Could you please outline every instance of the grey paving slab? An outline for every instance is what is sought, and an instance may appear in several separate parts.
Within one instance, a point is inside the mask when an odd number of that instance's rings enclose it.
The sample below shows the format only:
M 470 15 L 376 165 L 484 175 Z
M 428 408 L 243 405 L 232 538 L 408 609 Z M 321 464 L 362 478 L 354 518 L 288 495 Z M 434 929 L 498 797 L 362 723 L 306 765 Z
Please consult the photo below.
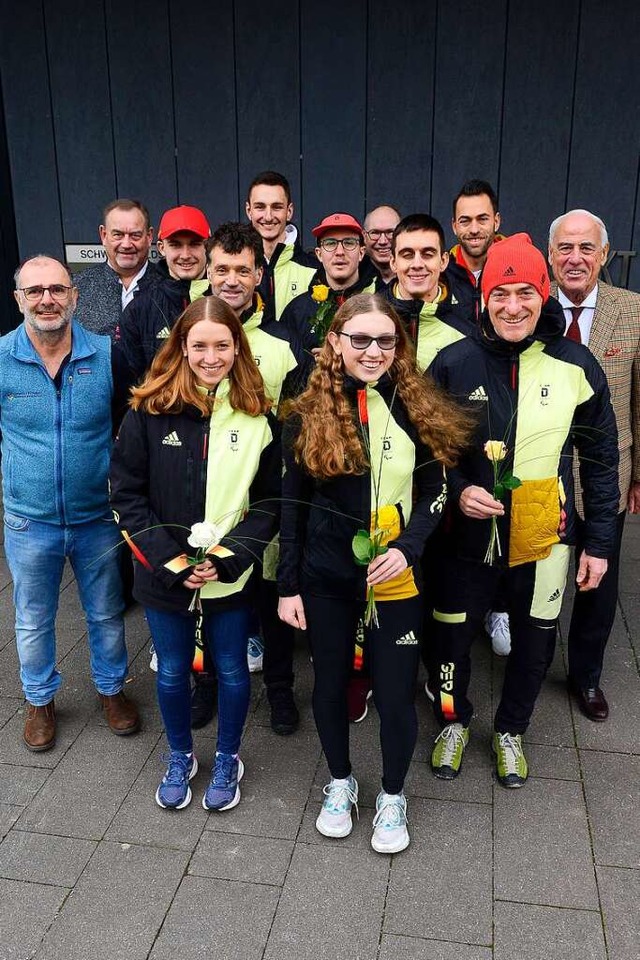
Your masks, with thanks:
M 12 827 L 19 817 L 23 810 L 23 806 L 14 804 L 4 803 L 0 803 L 0 841 L 8 834 Z
M 637 907 L 640 903 L 640 872 L 612 867 L 597 867 L 597 873 L 609 955 L 608 960 L 630 960 L 640 955 L 640 911 Z
M 621 595 L 619 599 L 620 615 L 623 628 L 628 638 L 635 655 L 636 661 L 640 659 L 640 597 L 636 594 L 631 595 Z
M 490 945 L 492 941 L 492 893 L 491 808 L 483 804 L 416 799 L 412 800 L 409 810 L 411 846 L 393 861 L 384 919 L 384 933 L 447 940 L 454 935 L 456 940 L 482 945 Z
M 638 828 L 638 812 L 640 808 L 640 757 L 590 751 L 581 751 L 581 755 L 587 804 L 591 825 L 596 863 L 615 866 L 640 867 L 640 832 Z
M 146 960 L 186 867 L 187 855 L 183 852 L 102 842 L 98 848 L 35 955 L 37 960 Z
M 525 950 L 527 960 L 607 960 L 601 917 L 598 911 L 591 912 L 514 903 L 497 902 L 495 906 L 495 937 L 494 960 L 511 960 L 522 957 Z
M 176 945 L 180 943 L 179 954 L 195 958 L 218 958 L 226 960 L 261 960 L 268 934 L 278 902 L 279 889 L 269 886 L 192 877 L 186 877 L 182 882 L 150 956 L 150 960 L 176 960 Z
M 378 960 L 492 960 L 493 954 L 491 947 L 480 946 L 391 935 L 383 935 Z
M 48 772 L 39 768 L 6 764 L 1 763 L 0 768 L 0 802 L 15 804 L 25 804 L 29 802 L 42 786 L 48 777 Z
M 289 737 L 278 737 L 269 729 L 256 725 L 246 733 L 241 751 L 245 767 L 245 775 L 241 785 L 242 799 L 237 807 L 227 812 L 209 814 L 206 829 L 284 839 L 296 839 L 309 791 L 309 786 L 317 765 L 320 749 L 315 732 L 299 732 Z
M 33 956 L 69 892 L 61 888 L 8 880 L 0 880 L 0 900 L 1 908 L 0 931 L 0 955 L 3 960 L 26 960 Z
M 526 754 L 529 767 L 530 775 L 538 778 L 580 781 L 580 773 L 577 750 L 573 747 L 569 747 L 532 743 L 527 738 L 526 749 Z
M 201 769 L 191 783 L 193 797 L 191 805 L 183 810 L 164 810 L 155 803 L 155 794 L 167 766 L 161 759 L 168 748 L 162 736 L 161 742 L 154 750 L 126 797 L 106 832 L 105 839 L 124 842 L 161 845 L 190 852 L 194 850 L 201 836 L 208 815 L 199 802 L 208 780 L 208 771 Z M 196 756 L 201 760 L 201 755 L 196 742 Z
M 209 830 L 204 833 L 192 857 L 189 868 L 189 874 L 205 877 L 275 885 L 283 885 L 295 845 L 292 841 L 219 833 Z
M 520 790 L 506 790 L 496 784 L 494 803 L 494 894 L 498 899 L 578 908 L 598 908 L 598 900 L 592 861 L 585 806 L 581 787 L 578 783 L 556 780 L 531 779 Z
M 22 695 L 15 697 L 0 697 L 0 728 L 13 717 L 21 706 L 23 701 Z
M 38 795 L 25 812 L 20 823 L 21 829 L 96 840 L 101 839 L 155 744 L 155 736 L 143 733 L 127 737 L 116 737 L 106 728 L 86 729 L 60 762 Z
M 628 752 L 640 754 L 640 681 L 633 652 L 627 636 L 623 635 L 617 619 L 616 627 L 607 647 L 601 683 L 610 706 L 610 719 L 604 723 L 594 723 L 584 716 L 574 706 L 574 719 L 578 746 L 601 750 L 612 750 L 619 753 Z M 614 718 L 621 722 L 613 723 Z
M 97 846 L 94 842 L 26 832 L 14 829 L 5 838 L 0 847 L 0 876 L 7 879 L 22 880 L 72 888 L 75 884 Z
M 23 694 L 19 679 L 17 654 L 14 641 L 5 645 L 0 651 L 0 697 L 22 698 Z
M 375 957 L 380 935 L 380 927 L 391 859 L 374 853 L 370 847 L 360 850 L 341 848 L 332 844 L 324 846 L 307 846 L 300 844 L 296 848 L 283 890 L 263 960 L 355 960 Z

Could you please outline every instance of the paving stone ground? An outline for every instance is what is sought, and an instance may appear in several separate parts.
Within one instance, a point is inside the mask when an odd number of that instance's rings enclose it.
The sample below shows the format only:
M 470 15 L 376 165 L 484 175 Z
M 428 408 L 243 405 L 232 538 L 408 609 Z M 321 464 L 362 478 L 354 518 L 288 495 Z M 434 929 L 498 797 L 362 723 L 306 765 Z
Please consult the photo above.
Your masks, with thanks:
M 417 695 L 421 731 L 407 786 L 412 843 L 406 852 L 393 857 L 376 855 L 369 845 L 374 800 L 379 787 L 378 723 L 375 708 L 352 732 L 352 758 L 361 789 L 360 820 L 347 840 L 329 842 L 313 828 L 327 772 L 311 716 L 312 669 L 302 646 L 297 652 L 296 694 L 303 715 L 300 731 L 290 739 L 272 734 L 260 676 L 254 676 L 251 709 L 242 752 L 246 767 L 241 805 L 225 814 L 206 814 L 200 803 L 214 749 L 214 724 L 195 735 L 201 770 L 193 782 L 194 803 L 182 812 L 161 811 L 154 802 L 165 746 L 149 665 L 148 632 L 139 608 L 127 614 L 131 672 L 127 692 L 141 704 L 143 731 L 131 738 L 114 738 L 104 723 L 89 678 L 85 631 L 71 575 L 66 575 L 60 597 L 59 652 L 65 683 L 57 698 L 60 737 L 53 751 L 31 754 L 21 744 L 24 710 L 15 653 L 10 579 L 2 557 L 0 567 L 0 960 L 172 960 L 176 957 L 257 960 L 640 960 L 640 589 L 640 520 L 631 517 L 626 528 L 620 605 L 603 678 L 612 714 L 607 724 L 592 724 L 578 713 L 565 690 L 565 651 L 561 640 L 526 740 L 532 776 L 523 791 L 504 791 L 493 779 L 489 748 L 492 715 L 504 665 L 481 640 L 474 649 L 473 699 L 477 710 L 463 771 L 456 783 L 433 779 L 428 762 L 435 725 L 421 686 Z

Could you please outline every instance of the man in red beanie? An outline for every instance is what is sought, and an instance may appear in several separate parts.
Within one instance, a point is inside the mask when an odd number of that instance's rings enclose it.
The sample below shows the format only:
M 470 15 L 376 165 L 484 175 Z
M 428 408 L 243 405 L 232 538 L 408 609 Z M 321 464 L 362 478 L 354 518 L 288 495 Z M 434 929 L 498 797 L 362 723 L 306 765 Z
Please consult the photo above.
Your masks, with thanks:
M 566 581 L 570 550 L 576 541 L 576 516 L 572 470 L 572 447 L 578 451 L 585 510 L 585 532 L 576 581 L 581 592 L 598 587 L 613 549 L 618 498 L 617 481 L 617 433 L 605 375 L 587 348 L 564 338 L 565 320 L 558 302 L 549 297 L 549 280 L 544 257 L 525 234 L 517 234 L 490 247 L 480 282 L 485 302 L 478 336 L 462 339 L 440 351 L 429 370 L 438 384 L 472 408 L 476 417 L 475 441 L 455 469 L 448 471 L 449 497 L 453 504 L 449 556 L 444 559 L 445 572 L 434 612 L 436 650 L 440 673 L 433 707 L 442 729 L 435 742 L 431 763 L 435 776 L 451 780 L 459 773 L 474 708 L 467 696 L 470 673 L 470 648 L 486 610 L 499 594 L 508 599 L 512 638 L 500 701 L 495 715 L 493 743 L 498 781 L 505 787 L 521 787 L 529 775 L 521 739 L 526 730 L 554 648 L 556 628 Z

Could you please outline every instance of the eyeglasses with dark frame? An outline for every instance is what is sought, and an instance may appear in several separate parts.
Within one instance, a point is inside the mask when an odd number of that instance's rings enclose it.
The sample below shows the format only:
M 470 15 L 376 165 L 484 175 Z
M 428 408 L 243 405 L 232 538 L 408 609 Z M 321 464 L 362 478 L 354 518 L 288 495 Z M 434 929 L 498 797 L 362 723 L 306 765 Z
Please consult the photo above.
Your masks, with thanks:
M 388 240 L 392 239 L 394 232 L 394 228 L 390 229 L 384 230 L 379 229 L 365 230 L 365 232 L 371 241 L 375 243 L 383 236 Z
M 334 252 L 337 248 L 341 244 L 344 250 L 351 252 L 360 246 L 360 241 L 358 237 L 353 236 L 349 236 L 342 239 L 330 238 L 322 239 L 318 241 L 320 247 L 328 252 Z
M 356 334 L 350 334 L 343 331 L 338 331 L 339 335 L 344 336 L 349 338 L 352 348 L 356 350 L 367 350 L 374 341 L 382 351 L 390 351 L 396 347 L 399 339 L 398 335 L 394 334 L 386 334 L 374 337 L 364 334 L 354 333 Z
M 60 284 L 53 284 L 46 286 L 36 285 L 17 289 L 24 294 L 25 298 L 32 303 L 41 300 L 44 295 L 45 291 L 48 291 L 52 299 L 56 301 L 63 302 L 67 300 L 71 291 L 75 288 Z

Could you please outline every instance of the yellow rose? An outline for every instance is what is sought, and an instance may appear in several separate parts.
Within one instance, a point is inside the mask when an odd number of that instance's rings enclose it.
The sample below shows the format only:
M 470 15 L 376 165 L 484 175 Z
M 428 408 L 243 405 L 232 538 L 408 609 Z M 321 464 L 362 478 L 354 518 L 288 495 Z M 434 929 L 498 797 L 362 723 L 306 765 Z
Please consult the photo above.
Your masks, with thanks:
M 499 462 L 505 458 L 507 454 L 507 449 L 503 441 L 499 440 L 488 440 L 484 445 L 484 451 L 488 459 L 492 462 Z
M 318 303 L 322 303 L 326 301 L 329 295 L 329 290 L 328 286 L 322 284 L 318 284 L 313 287 L 312 292 L 312 299 Z

